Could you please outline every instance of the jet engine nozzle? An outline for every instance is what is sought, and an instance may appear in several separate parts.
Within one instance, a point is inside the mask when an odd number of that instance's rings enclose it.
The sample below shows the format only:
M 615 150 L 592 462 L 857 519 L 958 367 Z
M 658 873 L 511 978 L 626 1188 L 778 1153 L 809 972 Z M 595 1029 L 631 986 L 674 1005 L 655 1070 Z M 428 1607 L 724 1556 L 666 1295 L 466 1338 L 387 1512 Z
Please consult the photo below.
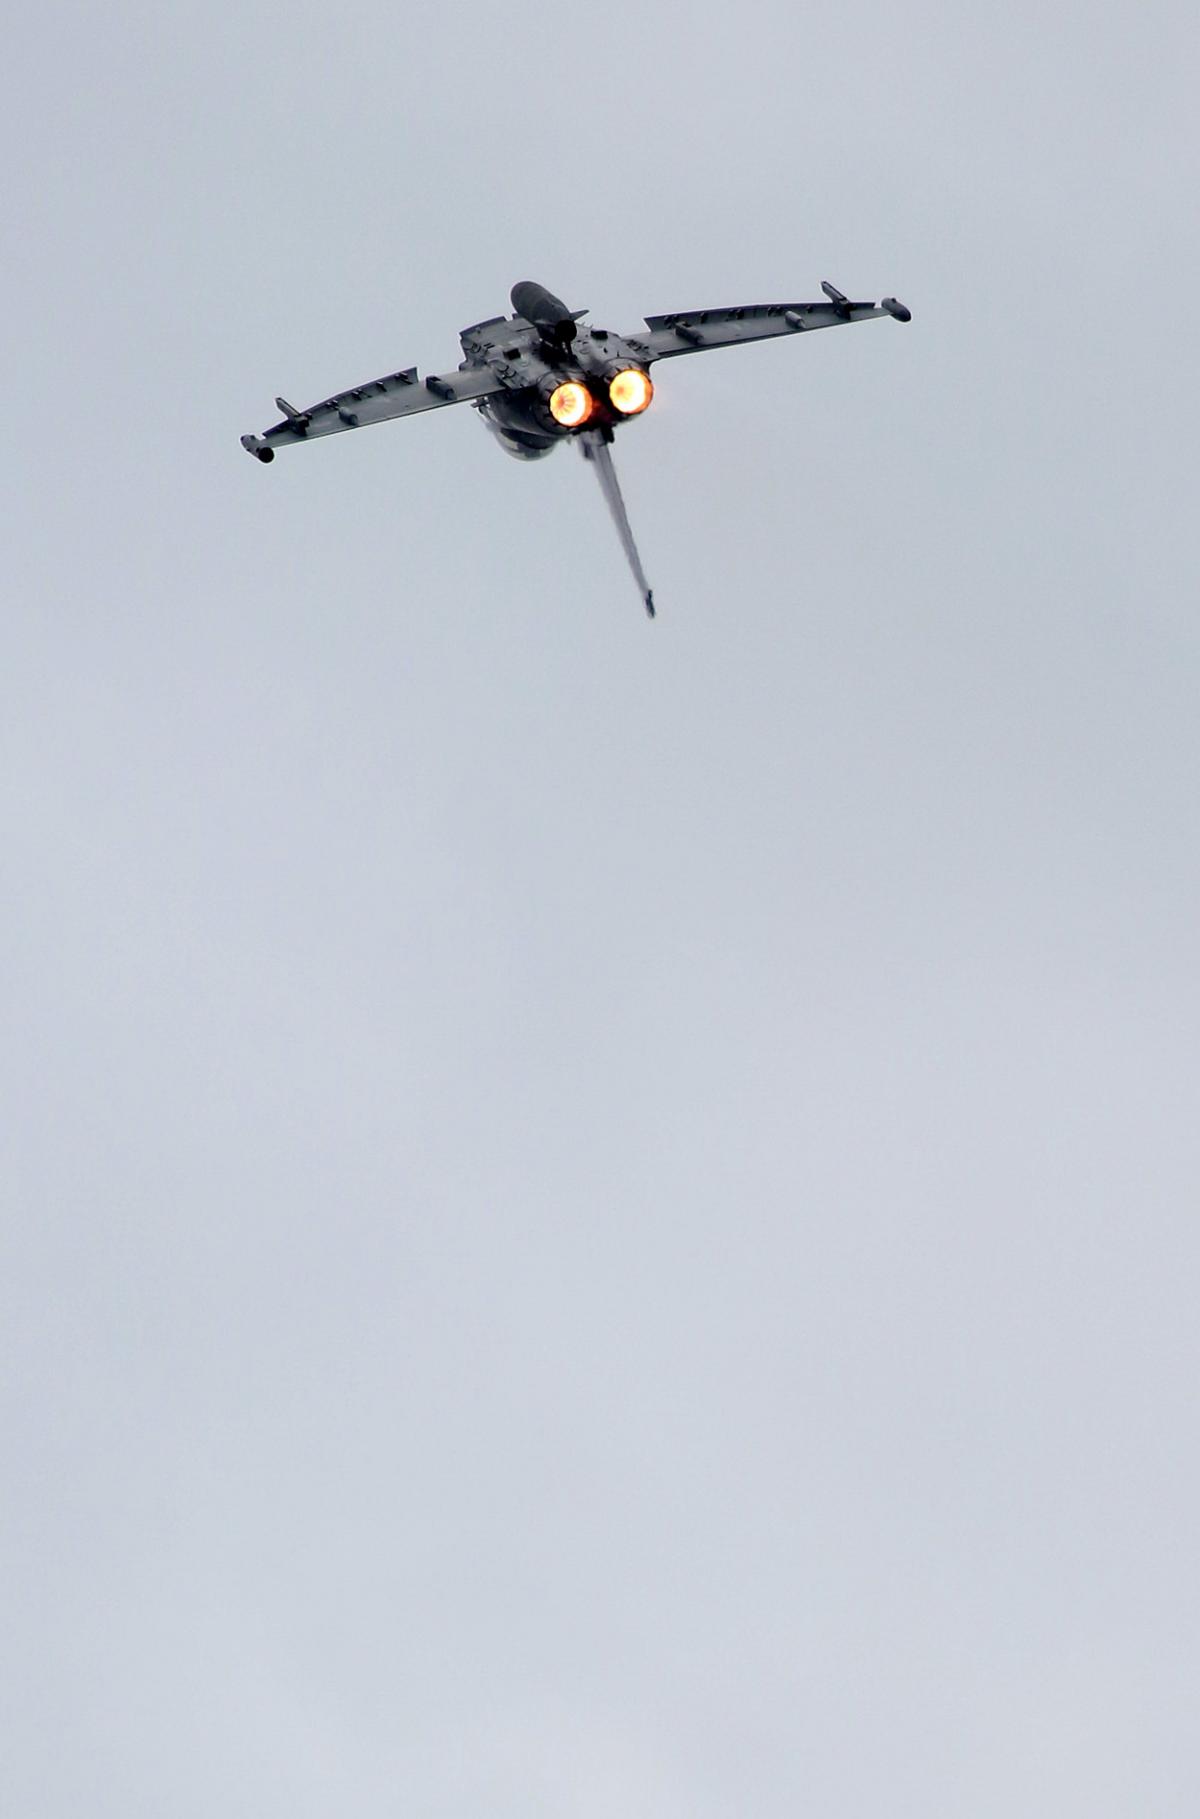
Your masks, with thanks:
M 595 401 L 587 386 L 580 381 L 568 379 L 556 385 L 546 400 L 548 410 L 555 423 L 566 429 L 576 429 L 586 423 L 595 411 Z
M 641 367 L 613 365 L 608 374 L 608 396 L 613 409 L 622 416 L 632 416 L 645 410 L 652 400 L 654 389 L 648 374 Z

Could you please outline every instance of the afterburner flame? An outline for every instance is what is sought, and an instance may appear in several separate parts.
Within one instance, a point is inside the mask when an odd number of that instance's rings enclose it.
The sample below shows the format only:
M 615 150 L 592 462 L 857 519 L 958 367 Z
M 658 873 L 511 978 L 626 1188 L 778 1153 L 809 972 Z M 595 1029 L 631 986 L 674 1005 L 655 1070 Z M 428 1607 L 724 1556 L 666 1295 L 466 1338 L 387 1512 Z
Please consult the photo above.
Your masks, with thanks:
M 551 415 L 557 423 L 566 428 L 576 428 L 588 421 L 593 412 L 594 402 L 587 387 L 576 381 L 567 381 L 558 385 L 551 394 L 548 402 Z
M 648 406 L 653 396 L 653 386 L 647 374 L 639 368 L 627 368 L 615 374 L 609 384 L 609 397 L 614 408 L 623 415 L 637 414 Z

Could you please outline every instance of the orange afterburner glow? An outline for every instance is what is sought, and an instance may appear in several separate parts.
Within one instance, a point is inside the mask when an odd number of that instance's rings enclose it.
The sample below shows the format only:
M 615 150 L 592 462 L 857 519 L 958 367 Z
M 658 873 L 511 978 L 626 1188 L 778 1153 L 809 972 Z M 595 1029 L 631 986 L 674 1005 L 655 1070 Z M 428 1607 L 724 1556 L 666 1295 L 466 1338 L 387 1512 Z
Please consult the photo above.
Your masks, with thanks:
M 647 374 L 639 368 L 627 368 L 615 374 L 609 384 L 609 397 L 614 408 L 623 415 L 637 414 L 648 406 L 653 396 L 653 387 Z
M 557 423 L 566 428 L 576 428 L 587 422 L 593 413 L 594 402 L 586 386 L 576 381 L 567 381 L 558 385 L 551 394 L 548 402 L 551 415 Z

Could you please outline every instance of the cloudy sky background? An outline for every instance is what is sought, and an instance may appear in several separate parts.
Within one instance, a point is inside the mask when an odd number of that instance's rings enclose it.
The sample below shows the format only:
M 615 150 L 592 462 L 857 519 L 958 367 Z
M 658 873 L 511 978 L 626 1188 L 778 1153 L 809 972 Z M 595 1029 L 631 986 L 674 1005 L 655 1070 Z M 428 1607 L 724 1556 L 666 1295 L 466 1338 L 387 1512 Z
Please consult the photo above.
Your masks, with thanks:
M 7 346 L 0 725 L 3 895 L 3 1808 L 17 1819 L 721 1819 L 1189 1815 L 1197 1810 L 1200 853 L 1195 405 L 1195 11 L 1184 4 L 701 8 L 126 4 L 27 9 L 9 30 L 3 216 Z M 505 460 L 466 409 L 344 437 L 255 466 L 236 439 L 273 421 L 277 390 L 301 404 L 400 365 L 454 366 L 459 326 L 502 310 L 517 278 L 536 277 L 616 330 L 667 309 L 818 296 L 819 281 L 908 301 L 915 318 L 662 365 L 655 405 L 614 451 L 661 615 L 646 622 L 592 477 L 568 450 L 533 468 Z

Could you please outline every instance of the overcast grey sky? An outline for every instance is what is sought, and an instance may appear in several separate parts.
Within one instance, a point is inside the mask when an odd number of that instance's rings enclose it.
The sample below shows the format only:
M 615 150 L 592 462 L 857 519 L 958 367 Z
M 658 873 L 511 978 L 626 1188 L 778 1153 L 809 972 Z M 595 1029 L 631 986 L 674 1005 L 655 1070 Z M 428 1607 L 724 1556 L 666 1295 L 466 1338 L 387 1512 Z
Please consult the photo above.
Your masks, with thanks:
M 1191 1819 L 1200 1806 L 1197 1237 L 1200 902 L 1195 370 L 1196 13 L 1186 4 L 507 8 L 115 3 L 26 8 L 8 28 L 3 216 L 7 350 L 0 746 L 3 799 L 3 1810 L 15 1819 L 964 1819 Z M 615 330 L 667 309 L 818 296 L 819 281 L 908 301 L 915 318 L 662 365 L 656 402 L 614 450 L 661 616 L 646 622 L 592 478 L 570 451 L 520 467 L 461 409 L 249 462 L 237 436 L 270 423 L 278 390 L 301 404 L 400 365 L 453 366 L 459 327 L 502 310 L 519 277 L 535 277 Z

